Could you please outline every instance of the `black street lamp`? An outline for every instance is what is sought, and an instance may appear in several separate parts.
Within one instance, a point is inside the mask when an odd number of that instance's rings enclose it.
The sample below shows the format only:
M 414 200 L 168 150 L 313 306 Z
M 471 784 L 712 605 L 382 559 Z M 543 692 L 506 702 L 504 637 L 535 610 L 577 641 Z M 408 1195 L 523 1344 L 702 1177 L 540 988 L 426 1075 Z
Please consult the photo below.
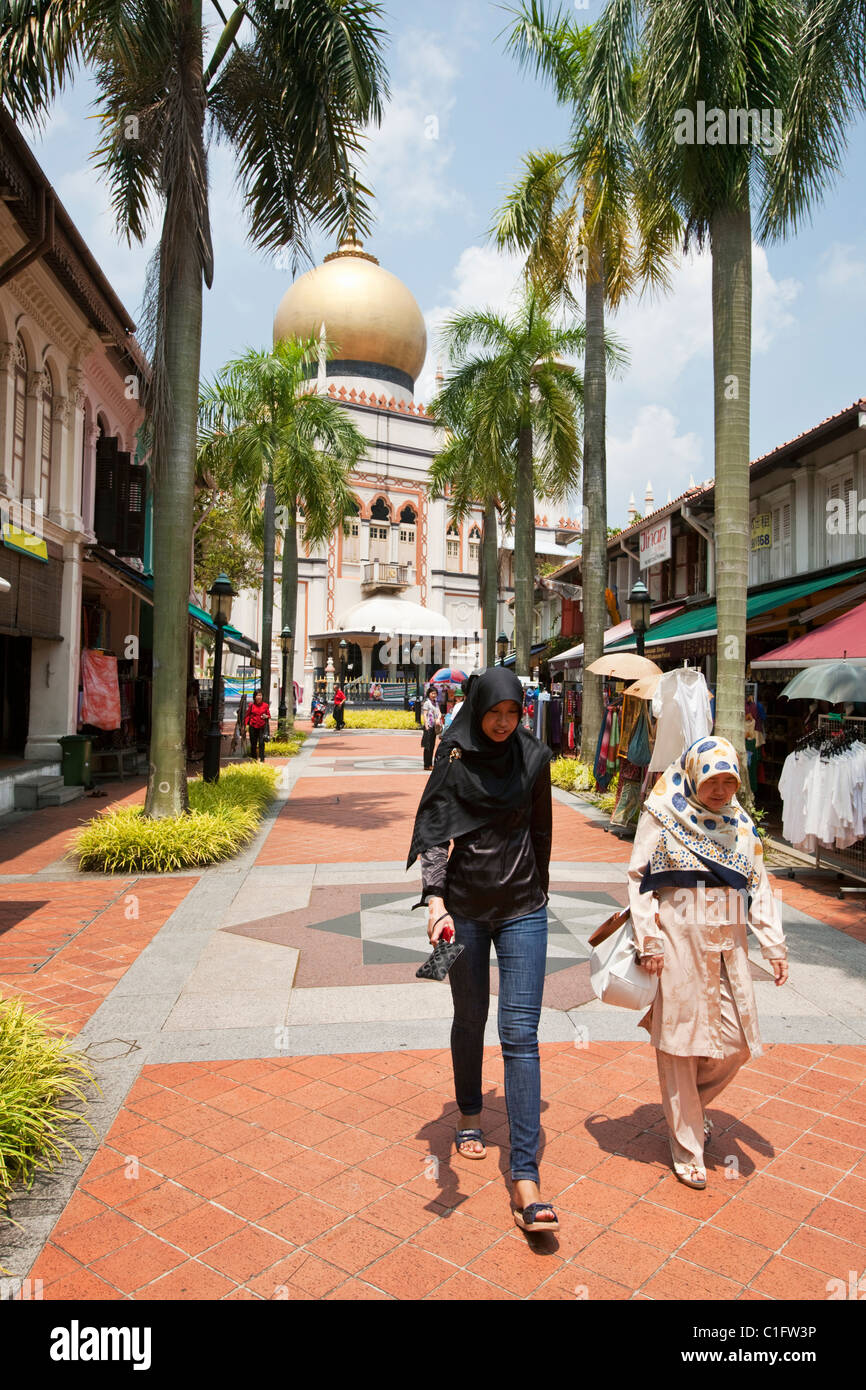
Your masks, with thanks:
M 340 656 L 341 688 L 345 686 L 346 674 L 346 667 L 347 645 L 345 639 L 341 639 L 339 644 Z
M 504 665 L 505 658 L 508 652 L 509 640 L 505 632 L 500 632 L 496 640 L 496 650 L 500 665 Z
M 647 589 L 641 580 L 637 580 L 628 597 L 629 616 L 636 640 L 636 650 L 638 655 L 644 656 L 644 648 L 645 634 L 650 625 L 650 612 L 651 600 Z
M 223 628 L 230 623 L 232 601 L 237 595 L 225 573 L 221 572 L 208 592 L 211 599 L 211 615 L 216 626 L 216 631 L 210 728 L 206 740 L 203 767 L 203 780 L 207 782 L 218 782 L 220 773 L 221 731 L 219 715 L 221 700 L 222 672 Z
M 281 694 L 278 709 L 278 733 L 280 737 L 285 737 L 285 726 L 287 715 L 286 691 L 287 687 L 287 663 L 288 655 L 291 650 L 293 635 L 290 626 L 285 626 L 280 633 L 278 640 L 282 655 L 282 675 Z

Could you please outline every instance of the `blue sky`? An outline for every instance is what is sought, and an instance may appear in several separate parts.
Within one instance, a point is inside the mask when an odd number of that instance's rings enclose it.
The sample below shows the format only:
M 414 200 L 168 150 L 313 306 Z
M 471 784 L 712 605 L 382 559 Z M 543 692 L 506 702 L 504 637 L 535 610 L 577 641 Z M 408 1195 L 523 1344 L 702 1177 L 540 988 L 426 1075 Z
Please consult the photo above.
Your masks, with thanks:
M 366 175 L 376 191 L 377 224 L 366 246 L 413 291 L 428 323 L 428 358 L 415 399 L 430 400 L 437 358 L 436 333 L 444 317 L 456 309 L 488 305 L 506 309 L 519 267 L 516 261 L 492 251 L 487 230 L 528 149 L 561 144 L 568 130 L 567 114 L 531 76 L 522 74 L 505 50 L 506 9 L 483 0 L 441 0 L 425 8 L 414 0 L 387 0 L 391 101 L 382 127 L 371 136 Z M 754 252 L 752 457 L 756 457 L 866 394 L 864 315 L 866 311 L 866 123 L 851 132 L 843 176 L 796 239 Z M 623 524 L 631 491 L 641 512 L 647 480 L 652 481 L 656 505 L 713 473 L 710 258 L 692 257 L 677 268 L 671 295 L 632 303 L 611 323 L 631 354 L 630 368 L 608 392 L 608 524 Z M 205 300 L 202 372 L 207 377 L 248 346 L 270 343 L 273 313 L 292 276 L 290 270 L 252 250 L 247 242 L 228 149 L 215 147 L 209 161 L 216 268 L 214 285 Z M 106 189 L 87 161 L 98 136 L 90 107 L 93 90 L 83 78 L 58 102 L 45 132 L 32 145 L 68 211 L 134 317 L 138 311 L 149 250 L 117 242 Z M 578 18 L 589 23 L 601 0 L 591 0 Z M 333 247 L 321 238 L 314 242 L 316 260 Z

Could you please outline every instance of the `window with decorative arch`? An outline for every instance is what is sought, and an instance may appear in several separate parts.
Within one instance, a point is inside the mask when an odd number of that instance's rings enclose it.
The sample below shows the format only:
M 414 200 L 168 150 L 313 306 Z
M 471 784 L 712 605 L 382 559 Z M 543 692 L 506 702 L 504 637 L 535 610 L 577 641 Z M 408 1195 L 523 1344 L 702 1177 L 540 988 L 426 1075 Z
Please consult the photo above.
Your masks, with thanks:
M 414 563 L 416 552 L 416 541 L 417 513 L 413 505 L 407 504 L 401 510 L 399 515 L 398 562 L 402 564 L 410 564 Z
M 481 542 L 482 538 L 480 526 L 476 524 L 470 528 L 468 539 L 468 567 L 470 571 L 478 572 L 480 564 Z
M 390 560 L 391 507 L 381 495 L 375 500 L 370 509 L 370 559 L 385 562 Z
M 25 347 L 19 335 L 15 343 L 13 358 L 14 391 L 12 479 L 15 496 L 20 497 L 22 493 L 27 445 L 27 384 L 28 362 Z
M 461 567 L 460 560 L 460 533 L 459 528 L 455 522 L 451 522 L 446 531 L 446 570 L 459 571 Z
M 353 498 L 351 504 L 351 514 L 348 519 L 347 525 L 348 529 L 342 533 L 342 558 L 345 563 L 355 564 L 359 562 L 360 556 L 360 506 L 357 500 Z
M 42 418 L 41 425 L 39 493 L 43 506 L 43 515 L 48 515 L 51 503 L 52 460 L 54 437 L 54 384 L 50 367 L 46 362 L 42 374 Z

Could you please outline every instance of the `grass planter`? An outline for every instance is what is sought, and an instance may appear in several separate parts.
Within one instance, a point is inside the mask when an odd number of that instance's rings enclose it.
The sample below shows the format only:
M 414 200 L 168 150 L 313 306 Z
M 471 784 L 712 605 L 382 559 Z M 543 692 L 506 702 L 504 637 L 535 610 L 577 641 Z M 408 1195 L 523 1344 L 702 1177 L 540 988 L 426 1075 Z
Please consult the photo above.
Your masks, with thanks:
M 106 811 L 93 818 L 73 839 L 71 851 L 77 858 L 79 870 L 112 873 L 162 873 L 206 866 L 231 857 L 251 840 L 276 789 L 277 769 L 258 762 L 221 769 L 219 783 L 205 783 L 200 777 L 189 783 L 190 813 L 180 817 L 156 819 L 147 818 L 139 806 Z
M 0 999 L 0 1214 L 6 1206 L 14 1184 L 30 1187 L 38 1170 L 51 1168 L 68 1152 L 81 1156 L 65 1132 L 71 1125 L 88 1122 L 71 1102 L 87 1103 L 87 1087 L 98 1089 L 88 1060 L 72 1048 L 67 1038 L 54 1035 L 43 1015 L 29 1012 L 18 999 Z
M 277 739 L 265 742 L 265 757 L 292 757 L 299 753 L 307 736 L 304 732 L 291 733 L 287 740 Z
M 350 729 L 408 730 L 420 732 L 420 726 L 416 723 L 414 713 L 410 711 L 394 710 L 344 710 L 344 727 Z M 325 721 L 325 727 L 332 729 L 336 727 L 333 715 L 328 715 Z

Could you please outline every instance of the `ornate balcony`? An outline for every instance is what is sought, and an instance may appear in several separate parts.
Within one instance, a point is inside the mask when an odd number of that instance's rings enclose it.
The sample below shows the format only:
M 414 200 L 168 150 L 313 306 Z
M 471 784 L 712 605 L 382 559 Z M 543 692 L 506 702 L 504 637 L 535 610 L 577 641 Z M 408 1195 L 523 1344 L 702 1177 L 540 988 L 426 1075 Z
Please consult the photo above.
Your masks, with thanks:
M 411 566 L 388 561 L 374 560 L 361 562 L 361 586 L 364 591 L 382 590 L 397 592 L 405 589 L 412 584 Z

